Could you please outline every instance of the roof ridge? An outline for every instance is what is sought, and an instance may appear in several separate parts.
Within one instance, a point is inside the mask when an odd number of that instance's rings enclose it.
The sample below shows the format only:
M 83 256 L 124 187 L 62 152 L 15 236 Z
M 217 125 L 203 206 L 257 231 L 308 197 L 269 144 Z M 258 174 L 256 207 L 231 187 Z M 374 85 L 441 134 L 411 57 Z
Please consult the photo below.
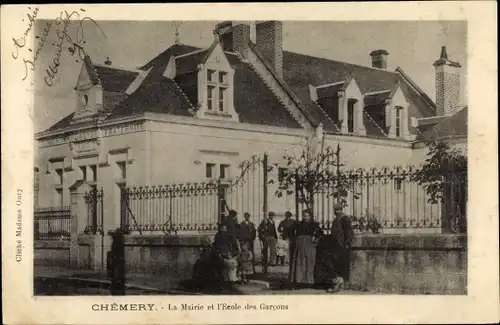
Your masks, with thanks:
M 199 53 L 200 53 L 207 50 L 206 48 L 201 48 L 199 49 L 198 49 L 194 51 L 183 54 L 177 56 L 173 55 L 174 59 L 186 57 L 192 55 Z
M 143 70 L 131 68 L 125 68 L 127 67 L 109 65 L 97 63 L 93 63 L 91 64 L 95 67 L 99 67 L 106 68 L 110 69 L 123 71 L 136 73 L 140 73 L 148 70 Z
M 324 60 L 332 62 L 336 62 L 340 63 L 347 64 L 363 68 L 370 69 L 375 71 L 379 71 L 386 72 L 393 74 L 398 74 L 396 73 L 398 72 L 385 69 L 377 68 L 360 64 L 343 61 L 326 58 L 297 52 L 288 51 L 284 51 L 282 52 L 287 52 L 293 54 L 300 55 L 317 59 Z

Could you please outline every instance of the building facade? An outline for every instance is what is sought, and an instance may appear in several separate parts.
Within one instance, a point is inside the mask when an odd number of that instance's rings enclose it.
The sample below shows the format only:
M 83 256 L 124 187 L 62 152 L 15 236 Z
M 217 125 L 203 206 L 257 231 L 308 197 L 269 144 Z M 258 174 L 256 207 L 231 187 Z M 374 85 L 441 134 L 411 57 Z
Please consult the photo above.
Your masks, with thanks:
M 122 211 L 121 199 L 125 188 L 187 183 L 215 182 L 237 178 L 242 175 L 242 163 L 261 158 L 265 153 L 269 164 L 286 169 L 285 155 L 302 150 L 306 139 L 317 148 L 340 146 L 342 162 L 350 169 L 362 168 L 366 169 L 397 165 L 420 164 L 425 148 L 420 144 L 428 135 L 423 125 L 430 120 L 443 122 L 448 111 L 455 106 L 459 65 L 448 60 L 445 51 L 435 65 L 438 96 L 435 104 L 400 67 L 393 71 L 386 70 L 389 53 L 383 49 L 371 52 L 373 66 L 367 67 L 284 51 L 282 45 L 282 23 L 278 21 L 256 23 L 256 43 L 250 41 L 250 25 L 246 23 L 226 22 L 215 26 L 213 44 L 205 49 L 176 43 L 144 65 L 136 69 L 117 68 L 108 60 L 102 65 L 86 57 L 79 76 L 75 76 L 75 110 L 47 130 L 37 134 L 39 156 L 39 206 L 62 206 L 71 204 L 71 194 L 83 181 L 88 188 L 101 188 L 105 194 L 104 213 L 108 216 L 104 226 L 108 231 L 120 223 Z M 254 176 L 237 186 L 257 188 L 252 194 L 233 191 L 234 207 L 240 213 L 250 210 L 256 220 L 262 215 L 261 193 L 263 178 L 256 171 Z M 281 214 L 296 207 L 295 195 L 275 196 L 276 183 L 268 185 L 266 207 Z M 365 209 L 386 187 L 366 191 L 360 209 Z M 410 204 L 398 204 L 398 213 L 391 212 L 394 219 L 414 211 Z M 387 207 L 394 210 L 395 204 L 385 202 L 385 208 L 378 206 L 378 214 L 387 214 Z M 406 200 L 421 199 L 417 191 L 405 194 Z M 395 200 L 405 189 L 391 184 L 398 192 L 390 198 Z M 346 207 L 351 213 L 358 202 Z M 204 222 L 201 215 L 191 222 Z M 449 75 L 448 65 L 454 69 Z

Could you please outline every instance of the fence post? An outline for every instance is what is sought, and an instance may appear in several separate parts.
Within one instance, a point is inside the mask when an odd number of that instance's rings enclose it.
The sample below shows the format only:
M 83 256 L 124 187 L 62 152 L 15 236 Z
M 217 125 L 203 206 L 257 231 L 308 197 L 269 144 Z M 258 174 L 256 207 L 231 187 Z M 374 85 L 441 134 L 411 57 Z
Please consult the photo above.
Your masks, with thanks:
M 335 152 L 336 160 L 336 174 L 337 182 L 336 186 L 337 188 L 336 190 L 337 194 L 336 203 L 339 204 L 340 204 L 340 175 L 341 177 L 340 168 L 340 146 L 338 142 L 336 153 Z
M 265 153 L 263 159 L 263 207 L 263 211 L 264 217 L 266 217 L 268 212 L 268 157 L 267 153 Z

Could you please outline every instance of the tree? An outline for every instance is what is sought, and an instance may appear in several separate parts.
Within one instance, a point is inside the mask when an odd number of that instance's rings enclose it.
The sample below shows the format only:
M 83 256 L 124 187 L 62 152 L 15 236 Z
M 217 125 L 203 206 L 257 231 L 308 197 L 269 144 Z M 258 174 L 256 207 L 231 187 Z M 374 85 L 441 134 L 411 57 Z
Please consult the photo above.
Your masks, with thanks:
M 446 142 L 438 141 L 428 142 L 428 149 L 427 158 L 422 165 L 420 169 L 413 174 L 412 180 L 423 186 L 426 192 L 429 196 L 429 202 L 434 204 L 441 203 L 444 209 L 442 219 L 444 227 L 454 232 L 466 232 L 466 226 L 467 179 L 467 156 L 457 149 L 451 148 Z
M 338 203 L 345 205 L 349 187 L 349 181 L 348 176 L 340 171 L 345 164 L 340 161 L 340 147 L 338 144 L 336 149 L 329 147 L 324 148 L 324 141 L 318 146 L 317 139 L 313 137 L 303 140 L 305 142 L 299 148 L 298 155 L 293 152 L 286 152 L 283 157 L 286 165 L 286 169 L 277 164 L 273 164 L 268 167 L 268 171 L 277 171 L 278 177 L 270 178 L 269 183 L 275 183 L 277 178 L 278 187 L 275 193 L 276 197 L 282 197 L 285 193 L 289 195 L 296 193 L 296 197 L 299 203 L 305 205 L 314 215 L 314 198 L 317 193 L 327 193 L 337 199 Z

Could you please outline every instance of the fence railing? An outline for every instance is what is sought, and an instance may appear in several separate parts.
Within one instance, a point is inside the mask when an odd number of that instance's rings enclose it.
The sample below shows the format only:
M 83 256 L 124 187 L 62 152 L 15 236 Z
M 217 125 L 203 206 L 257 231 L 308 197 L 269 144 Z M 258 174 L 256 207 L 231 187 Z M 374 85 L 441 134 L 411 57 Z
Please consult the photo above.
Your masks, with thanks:
M 466 216 L 466 174 L 462 172 L 457 173 L 449 172 L 437 175 L 436 179 L 442 179 L 429 186 L 437 187 L 442 186 L 440 193 L 433 197 L 426 187 L 416 181 L 415 177 L 420 171 L 414 167 L 410 166 L 405 168 L 397 167 L 392 169 L 388 168 L 342 172 L 341 177 L 346 179 L 346 190 L 345 195 L 339 199 L 332 194 L 336 191 L 334 183 L 314 193 L 313 208 L 315 216 L 325 229 L 329 229 L 333 217 L 333 203 L 343 202 L 345 213 L 361 224 L 377 223 L 379 227 L 388 229 L 397 228 L 441 228 L 447 222 L 446 218 L 451 217 Z M 301 202 L 298 213 L 300 219 L 300 212 L 307 206 Z
M 90 234 L 103 234 L 103 213 L 104 215 L 103 206 L 103 200 L 104 196 L 103 191 L 104 190 L 95 188 L 84 193 L 84 199 L 87 206 L 87 222 L 83 233 Z
M 36 208 L 34 212 L 34 236 L 35 240 L 70 240 L 71 232 L 71 221 L 70 206 L 65 206 L 61 207 L 53 206 L 54 207 Z
M 126 231 L 161 231 L 166 232 L 188 230 L 212 230 L 216 228 L 220 212 L 218 191 L 220 187 L 216 183 L 187 183 L 174 185 L 127 188 L 122 192 L 121 201 L 121 227 Z
M 339 175 L 343 180 L 345 188 L 344 194 L 339 200 L 334 194 L 338 189 L 336 180 L 314 193 L 312 207 L 313 213 L 324 229 L 329 229 L 334 216 L 333 211 L 333 204 L 341 201 L 344 206 L 344 212 L 362 224 L 377 223 L 379 227 L 388 229 L 405 228 L 440 228 L 444 226 L 447 217 L 464 216 L 466 212 L 466 174 L 449 172 L 435 178 L 440 180 L 430 186 L 441 186 L 441 196 L 433 197 L 426 188 L 414 179 L 419 170 L 411 166 L 406 168 L 399 167 L 364 170 L 343 171 Z M 130 231 L 161 231 L 165 232 L 188 230 L 204 231 L 216 229 L 217 223 L 227 209 L 235 209 L 240 216 L 245 212 L 249 212 L 254 222 L 259 222 L 266 210 L 285 213 L 275 208 L 285 206 L 279 202 L 285 198 L 276 197 L 274 193 L 268 194 L 268 179 L 270 175 L 266 173 L 265 161 L 256 160 L 254 164 L 249 164 L 238 182 L 222 181 L 211 183 L 192 183 L 145 187 L 128 188 L 122 192 L 122 227 Z M 294 196 L 285 199 L 296 201 L 291 205 L 296 207 L 297 218 L 301 219 L 301 211 L 307 207 Z

